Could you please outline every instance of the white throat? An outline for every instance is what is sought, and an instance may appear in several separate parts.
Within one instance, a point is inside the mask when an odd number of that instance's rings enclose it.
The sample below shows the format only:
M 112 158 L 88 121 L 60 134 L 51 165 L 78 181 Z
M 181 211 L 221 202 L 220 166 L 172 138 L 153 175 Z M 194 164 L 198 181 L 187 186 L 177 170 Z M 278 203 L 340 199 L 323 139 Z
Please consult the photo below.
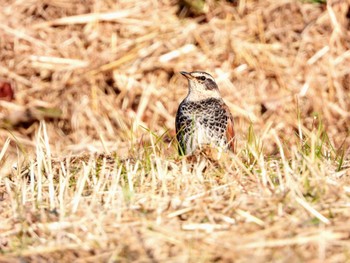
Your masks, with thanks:
M 218 89 L 209 90 L 203 85 L 196 82 L 190 81 L 189 82 L 189 90 L 188 94 L 185 99 L 185 101 L 193 101 L 191 102 L 199 101 L 211 98 L 220 99 L 222 98 Z

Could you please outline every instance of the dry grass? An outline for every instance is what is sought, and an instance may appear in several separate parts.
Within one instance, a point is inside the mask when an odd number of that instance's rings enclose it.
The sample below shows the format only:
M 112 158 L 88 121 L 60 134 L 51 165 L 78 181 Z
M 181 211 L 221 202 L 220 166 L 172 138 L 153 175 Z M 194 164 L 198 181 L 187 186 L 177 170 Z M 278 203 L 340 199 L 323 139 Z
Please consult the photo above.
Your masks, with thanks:
M 292 0 L 274 1 L 207 1 L 203 7 L 189 7 L 175 0 L 153 1 L 4 0 L 0 17 L 0 77 L 15 87 L 15 99 L 10 102 L 0 100 L 0 140 L 3 146 L 0 152 L 0 184 L 1 208 L 0 261 L 148 262 L 210 262 L 214 261 L 261 262 L 350 262 L 349 218 L 350 194 L 349 128 L 350 124 L 350 42 L 349 1 L 331 1 L 323 5 Z M 238 148 L 236 155 L 228 153 L 218 160 L 203 151 L 191 158 L 178 158 L 176 149 L 174 119 L 178 104 L 187 92 L 185 80 L 178 75 L 179 70 L 205 70 L 215 76 L 224 97 L 235 117 Z

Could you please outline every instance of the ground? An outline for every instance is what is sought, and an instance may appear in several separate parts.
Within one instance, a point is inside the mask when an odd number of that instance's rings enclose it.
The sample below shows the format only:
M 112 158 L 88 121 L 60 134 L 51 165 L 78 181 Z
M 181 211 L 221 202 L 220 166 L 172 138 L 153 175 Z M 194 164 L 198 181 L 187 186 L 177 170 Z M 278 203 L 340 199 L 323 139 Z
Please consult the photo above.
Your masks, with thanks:
M 257 1 L 180 1 L 174 0 L 152 1 L 43 0 L 21 1 L 4 0 L 0 17 L 0 140 L 3 146 L 0 152 L 0 195 L 1 201 L 0 262 L 233 262 L 350 262 L 350 209 L 350 167 L 349 144 L 350 110 L 349 1 Z M 174 119 L 178 105 L 187 93 L 186 80 L 178 74 L 182 71 L 203 70 L 214 76 L 224 99 L 234 116 L 236 136 L 236 153 L 224 152 L 220 157 L 214 149 L 198 150 L 194 156 L 178 157 L 175 135 Z

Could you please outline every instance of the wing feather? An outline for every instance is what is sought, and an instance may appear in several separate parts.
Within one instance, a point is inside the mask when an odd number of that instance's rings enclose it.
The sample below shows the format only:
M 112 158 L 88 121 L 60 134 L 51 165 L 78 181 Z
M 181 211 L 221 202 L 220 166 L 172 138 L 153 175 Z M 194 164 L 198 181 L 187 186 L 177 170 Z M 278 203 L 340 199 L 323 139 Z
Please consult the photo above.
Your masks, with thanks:
M 227 138 L 228 146 L 233 153 L 235 149 L 235 141 L 234 124 L 233 117 L 227 105 L 224 104 L 224 106 L 226 113 L 228 117 L 226 129 L 226 134 Z
M 181 111 L 181 103 L 180 106 L 176 115 L 175 125 L 176 129 L 176 135 L 178 143 L 178 149 L 179 155 L 185 155 L 186 153 L 186 145 L 185 138 L 184 134 L 185 134 L 184 130 L 186 126 L 186 122 L 180 119 Z

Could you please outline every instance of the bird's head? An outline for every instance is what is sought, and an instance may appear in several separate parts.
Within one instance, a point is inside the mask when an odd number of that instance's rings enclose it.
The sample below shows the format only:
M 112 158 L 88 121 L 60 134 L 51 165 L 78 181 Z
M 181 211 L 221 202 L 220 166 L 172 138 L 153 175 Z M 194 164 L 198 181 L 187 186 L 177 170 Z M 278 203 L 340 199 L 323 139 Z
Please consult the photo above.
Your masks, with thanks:
M 217 85 L 213 77 L 209 74 L 205 72 L 196 71 L 188 73 L 188 72 L 181 71 L 180 73 L 187 78 L 189 87 L 189 92 L 187 98 L 186 96 L 186 100 L 191 101 L 199 101 L 204 99 L 215 98 L 221 98 L 221 96 Z

